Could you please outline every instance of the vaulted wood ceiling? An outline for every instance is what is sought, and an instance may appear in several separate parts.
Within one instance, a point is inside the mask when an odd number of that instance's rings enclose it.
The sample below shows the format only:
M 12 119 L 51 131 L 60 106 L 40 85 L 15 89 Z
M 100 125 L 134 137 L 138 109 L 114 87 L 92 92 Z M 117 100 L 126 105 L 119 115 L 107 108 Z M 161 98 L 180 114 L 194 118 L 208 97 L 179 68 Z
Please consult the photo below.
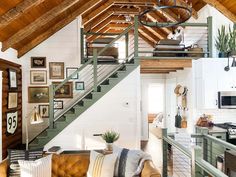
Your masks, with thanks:
M 0 40 L 2 43 L 2 52 L 12 47 L 18 51 L 18 57 L 22 56 L 62 28 L 74 20 L 77 16 L 82 15 L 83 23 L 86 31 L 105 32 L 120 32 L 129 24 L 125 19 L 125 15 L 129 14 L 132 17 L 137 14 L 148 6 L 152 6 L 156 4 L 156 0 L 78 0 L 5 0 L 0 2 Z M 232 20 L 236 21 L 236 0 L 192 0 L 193 6 L 193 17 L 197 19 L 197 11 L 203 7 L 207 3 L 215 7 Z M 165 38 L 171 31 L 171 29 L 165 28 L 159 29 L 144 27 L 140 27 L 139 31 L 141 37 L 151 45 L 155 44 L 159 40 Z M 157 19 L 167 18 L 171 21 L 175 21 L 178 17 L 176 11 L 169 11 L 164 14 L 156 13 L 152 13 L 146 17 L 150 21 Z M 169 0 L 165 0 L 165 3 L 170 4 L 173 2 Z M 177 2 L 183 4 L 185 0 L 177 0 Z M 91 37 L 87 40 L 94 40 L 96 37 Z M 185 14 L 181 12 L 183 17 Z

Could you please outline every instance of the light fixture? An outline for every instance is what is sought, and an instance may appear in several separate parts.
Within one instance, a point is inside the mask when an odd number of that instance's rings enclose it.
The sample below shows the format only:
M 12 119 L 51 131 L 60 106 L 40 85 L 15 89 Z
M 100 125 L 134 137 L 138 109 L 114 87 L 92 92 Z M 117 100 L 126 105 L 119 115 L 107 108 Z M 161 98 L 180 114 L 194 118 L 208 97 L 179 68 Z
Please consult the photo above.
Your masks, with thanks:
M 28 120 L 29 115 L 30 117 L 30 124 L 39 124 L 43 122 L 43 120 L 40 114 L 38 113 L 36 105 L 34 108 L 29 114 L 26 118 L 26 120 Z M 26 121 L 25 125 L 26 131 L 26 150 L 28 150 L 29 142 L 29 137 L 28 126 L 28 122 Z
M 125 15 L 125 21 L 127 22 L 131 22 L 132 19 L 130 15 Z
M 157 0 L 157 6 L 155 7 L 149 8 L 143 12 L 139 15 L 139 20 L 142 25 L 152 27 L 160 27 L 158 28 L 167 27 L 171 27 L 176 26 L 187 21 L 192 15 L 192 3 L 187 0 L 185 1 L 187 5 L 177 4 L 176 0 L 168 0 L 173 2 L 172 5 L 165 5 L 165 0 Z M 155 22 L 154 23 L 147 21 L 146 16 L 147 15 L 150 13 L 158 11 L 164 15 L 165 15 L 165 10 L 174 10 L 179 13 L 181 10 L 185 15 L 186 13 L 186 16 L 182 18 L 180 14 L 177 14 L 178 18 L 175 22 L 168 21 L 166 18 L 166 21 L 158 21 L 158 20 Z

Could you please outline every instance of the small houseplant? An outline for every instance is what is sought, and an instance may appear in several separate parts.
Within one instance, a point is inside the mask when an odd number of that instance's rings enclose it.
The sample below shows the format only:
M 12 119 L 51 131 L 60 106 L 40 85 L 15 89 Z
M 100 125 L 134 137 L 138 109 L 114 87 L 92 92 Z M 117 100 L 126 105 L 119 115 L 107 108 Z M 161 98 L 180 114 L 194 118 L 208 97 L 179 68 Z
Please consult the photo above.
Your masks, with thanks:
M 105 133 L 101 135 L 102 139 L 105 140 L 106 144 L 106 150 L 108 151 L 112 151 L 113 149 L 113 143 L 119 139 L 119 133 L 116 132 L 111 130 L 106 131 Z
M 219 28 L 218 31 L 218 35 L 216 40 L 216 44 L 215 45 L 217 49 L 219 52 L 219 58 L 222 58 L 227 56 L 229 45 L 228 46 L 229 38 L 229 34 L 227 33 L 224 25 L 222 25 L 220 30 Z
M 229 27 L 229 53 L 236 53 L 236 26 L 235 24 L 232 30 L 230 26 Z

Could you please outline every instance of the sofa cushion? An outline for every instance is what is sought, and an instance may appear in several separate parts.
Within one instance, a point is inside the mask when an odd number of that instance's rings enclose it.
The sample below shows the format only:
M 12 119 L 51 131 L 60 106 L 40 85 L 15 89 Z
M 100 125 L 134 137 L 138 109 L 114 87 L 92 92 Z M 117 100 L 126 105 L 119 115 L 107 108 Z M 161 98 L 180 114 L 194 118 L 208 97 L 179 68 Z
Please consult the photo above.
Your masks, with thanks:
M 52 177 L 85 177 L 88 169 L 89 163 L 89 153 L 82 153 L 80 154 L 64 154 L 56 155 L 58 154 L 53 154 L 52 161 Z
M 20 166 L 20 171 L 21 177 L 51 177 L 51 171 L 52 155 L 50 155 L 45 157 L 44 157 L 40 159 L 34 161 L 30 161 L 20 160 L 18 162 Z
M 18 160 L 35 160 L 41 158 L 42 158 L 43 154 L 43 150 L 28 150 L 30 151 L 22 150 L 16 150 L 10 149 L 8 150 L 9 160 L 9 177 L 20 177 L 20 167 L 18 163 Z
M 90 156 L 90 162 L 89 169 L 87 173 L 87 177 L 113 177 L 114 175 L 114 170 L 115 164 L 117 157 L 117 155 L 115 154 L 104 155 L 94 151 L 91 151 Z

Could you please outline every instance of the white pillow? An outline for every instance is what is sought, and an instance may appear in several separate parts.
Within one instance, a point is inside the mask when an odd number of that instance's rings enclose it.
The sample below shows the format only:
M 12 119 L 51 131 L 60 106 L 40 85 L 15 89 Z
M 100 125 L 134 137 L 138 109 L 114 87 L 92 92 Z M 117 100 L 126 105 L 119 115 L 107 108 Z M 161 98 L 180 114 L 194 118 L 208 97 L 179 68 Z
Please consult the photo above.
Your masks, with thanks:
M 34 161 L 17 160 L 20 166 L 20 171 L 21 177 L 51 177 L 51 171 L 52 155 L 48 155 L 48 156 L 42 158 Z
M 87 177 L 113 177 L 114 175 L 115 161 L 116 163 L 117 156 L 116 154 L 112 154 L 106 155 L 101 154 L 94 151 L 91 151 L 90 156 L 90 161 L 89 168 L 87 173 Z

